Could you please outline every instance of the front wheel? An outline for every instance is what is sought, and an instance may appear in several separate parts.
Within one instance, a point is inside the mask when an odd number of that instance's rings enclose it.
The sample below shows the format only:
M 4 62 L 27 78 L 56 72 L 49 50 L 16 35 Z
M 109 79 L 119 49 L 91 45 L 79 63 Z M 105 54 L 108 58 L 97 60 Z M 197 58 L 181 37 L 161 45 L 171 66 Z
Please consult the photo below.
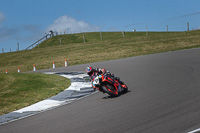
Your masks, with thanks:
M 105 92 L 111 96 L 118 96 L 119 95 L 118 91 L 114 88 L 115 87 L 109 84 L 106 84 L 102 86 L 102 88 Z
M 128 85 L 127 87 L 124 83 L 124 85 L 122 85 L 123 89 L 123 93 L 124 91 L 125 93 L 128 92 Z

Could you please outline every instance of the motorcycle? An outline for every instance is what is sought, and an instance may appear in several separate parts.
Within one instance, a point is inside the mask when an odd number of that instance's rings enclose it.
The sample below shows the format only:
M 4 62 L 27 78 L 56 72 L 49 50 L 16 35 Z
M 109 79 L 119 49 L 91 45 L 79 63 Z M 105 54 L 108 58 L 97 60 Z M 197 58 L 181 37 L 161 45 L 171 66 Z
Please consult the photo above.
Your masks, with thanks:
M 128 91 L 128 87 L 121 81 L 120 82 L 119 78 L 117 78 L 113 77 L 108 74 L 103 74 L 105 75 L 97 75 L 92 81 L 93 88 L 97 89 L 102 92 L 105 93 L 109 94 L 111 96 L 118 96 L 122 93 L 124 92 L 124 93 Z

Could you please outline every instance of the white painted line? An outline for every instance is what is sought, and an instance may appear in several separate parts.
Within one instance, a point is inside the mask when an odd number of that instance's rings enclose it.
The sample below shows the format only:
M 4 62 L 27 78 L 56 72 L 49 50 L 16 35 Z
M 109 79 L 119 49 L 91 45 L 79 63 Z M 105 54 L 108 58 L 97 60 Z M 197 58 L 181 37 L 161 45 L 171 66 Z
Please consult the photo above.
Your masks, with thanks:
M 47 109 L 59 106 L 67 102 L 70 102 L 76 99 L 70 99 L 62 101 L 47 99 L 45 100 L 44 100 L 29 106 L 21 109 L 19 110 L 14 111 L 14 112 L 21 113 L 29 111 L 40 111 L 47 110 Z M 91 87 L 91 84 L 86 82 L 87 83 L 81 82 L 72 82 L 70 86 L 66 89 L 64 91 L 68 90 L 79 91 L 80 91 L 81 86 L 82 87 Z M 82 77 L 87 75 L 85 74 L 83 75 L 60 75 L 62 76 L 70 79 L 73 78 L 84 78 Z
M 71 99 L 67 101 L 60 101 L 48 99 L 42 101 L 27 107 L 23 108 L 19 110 L 13 112 L 21 113 L 29 111 L 39 111 L 46 110 L 50 108 L 56 107 L 62 105 L 63 103 L 70 102 L 73 100 L 74 100 L 76 99 Z
M 196 132 L 200 131 L 200 127 L 199 129 L 194 130 L 190 132 L 187 133 L 198 133 Z

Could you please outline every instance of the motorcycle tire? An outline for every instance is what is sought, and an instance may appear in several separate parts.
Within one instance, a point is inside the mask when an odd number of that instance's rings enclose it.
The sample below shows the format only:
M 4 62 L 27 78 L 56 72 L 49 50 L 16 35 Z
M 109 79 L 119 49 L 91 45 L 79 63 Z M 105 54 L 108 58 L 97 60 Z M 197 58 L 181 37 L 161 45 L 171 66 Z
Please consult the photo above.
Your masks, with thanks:
M 113 88 L 115 87 L 110 84 L 106 84 L 102 86 L 102 88 L 105 92 L 111 96 L 119 96 L 119 94 L 115 88 Z
M 122 91 L 126 93 L 127 91 L 128 93 L 128 87 L 126 85 L 126 88 L 122 88 L 125 90 Z

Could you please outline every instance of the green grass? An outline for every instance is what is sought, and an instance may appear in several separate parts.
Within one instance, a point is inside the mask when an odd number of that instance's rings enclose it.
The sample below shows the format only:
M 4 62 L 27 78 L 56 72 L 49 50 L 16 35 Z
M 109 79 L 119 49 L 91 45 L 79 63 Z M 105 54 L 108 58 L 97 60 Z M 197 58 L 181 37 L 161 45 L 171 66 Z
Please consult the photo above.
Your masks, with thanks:
M 35 73 L 14 73 L 12 74 L 0 74 L 0 115 L 8 113 L 18 109 L 20 109 L 27 106 L 32 104 L 50 97 L 55 95 L 67 88 L 70 84 L 70 80 L 60 76 L 56 75 L 39 74 Z
M 147 37 L 145 32 L 126 32 L 124 39 L 121 32 L 102 32 L 103 41 L 100 41 L 100 32 L 88 33 L 84 33 L 86 41 L 84 44 L 83 39 L 83 34 L 71 34 L 55 36 L 43 42 L 39 45 L 40 47 L 36 47 L 31 50 L 0 54 L 0 73 L 5 73 L 6 68 L 10 73 L 17 72 L 17 67 L 20 67 L 21 71 L 33 71 L 33 64 L 37 65 L 36 66 L 37 70 L 41 69 L 45 69 L 52 68 L 52 64 L 54 60 L 56 67 L 63 67 L 65 59 L 67 59 L 69 65 L 74 65 L 93 62 L 123 58 L 142 55 L 164 52 L 197 47 L 200 47 L 200 32 L 198 29 L 197 31 L 183 32 L 149 32 Z M 62 41 L 62 45 L 60 45 L 59 37 Z

